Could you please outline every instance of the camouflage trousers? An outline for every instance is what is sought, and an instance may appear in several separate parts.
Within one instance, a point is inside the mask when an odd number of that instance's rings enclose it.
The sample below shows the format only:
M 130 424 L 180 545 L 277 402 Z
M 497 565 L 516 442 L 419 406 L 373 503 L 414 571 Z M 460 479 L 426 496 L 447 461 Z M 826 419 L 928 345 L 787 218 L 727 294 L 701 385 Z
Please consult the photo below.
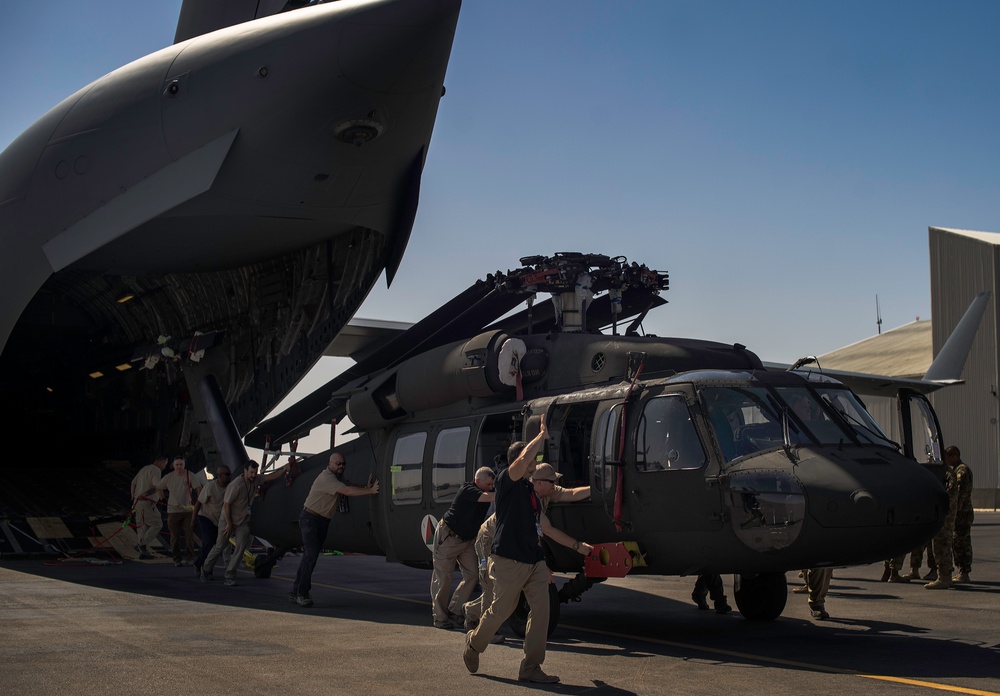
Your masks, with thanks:
M 926 551 L 928 569 L 936 569 L 936 564 L 932 542 L 929 542 L 913 550 L 910 555 L 910 567 L 913 569 L 919 569 L 923 559 L 925 549 Z
M 973 554 L 971 540 L 971 520 L 966 525 L 965 520 L 956 519 L 956 522 L 952 541 L 954 561 L 956 568 L 961 572 L 966 573 L 970 573 L 973 558 Z
M 952 547 L 952 539 L 954 532 L 954 526 L 952 520 L 947 520 L 944 527 L 932 540 L 933 550 L 936 562 L 936 566 L 939 580 L 950 580 L 954 566 L 952 558 L 953 554 Z

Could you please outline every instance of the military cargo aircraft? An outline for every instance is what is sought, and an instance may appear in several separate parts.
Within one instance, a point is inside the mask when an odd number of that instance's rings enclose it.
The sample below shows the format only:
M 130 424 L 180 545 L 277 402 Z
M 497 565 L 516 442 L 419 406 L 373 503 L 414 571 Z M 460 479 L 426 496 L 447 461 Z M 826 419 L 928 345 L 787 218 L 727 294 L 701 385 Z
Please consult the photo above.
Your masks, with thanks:
M 21 441 L 44 444 L 45 463 L 145 462 L 153 452 L 186 452 L 194 458 L 214 452 L 196 384 L 211 373 L 231 415 L 244 431 L 264 417 L 314 363 L 353 314 L 384 270 L 391 283 L 409 238 L 461 0 L 226 0 L 183 0 L 175 43 L 106 75 L 57 104 L 0 154 L 0 388 L 8 405 L 6 425 Z
M 260 424 L 244 441 L 273 451 L 319 424 L 349 418 L 358 437 L 335 448 L 346 456 L 351 479 L 363 481 L 372 473 L 382 481 L 381 493 L 337 515 L 326 543 L 330 549 L 385 554 L 389 560 L 418 565 L 429 564 L 432 529 L 460 486 L 480 466 L 502 467 L 508 443 L 533 436 L 543 415 L 550 434 L 543 453 L 568 486 L 590 486 L 590 500 L 550 506 L 552 524 L 589 543 L 605 545 L 601 556 L 587 560 L 553 543 L 547 556 L 553 570 L 578 574 L 558 594 L 570 600 L 618 566 L 633 573 L 684 575 L 715 573 L 736 575 L 735 601 L 745 618 L 766 620 L 780 616 L 786 601 L 785 571 L 803 568 L 871 563 L 910 550 L 930 538 L 941 526 L 948 502 L 940 481 L 925 464 L 940 463 L 941 437 L 933 411 L 921 394 L 956 378 L 937 363 L 938 383 L 896 380 L 900 412 L 909 424 L 902 445 L 889 440 L 852 390 L 826 372 L 766 368 L 745 345 L 639 335 L 640 322 L 668 287 L 667 275 L 618 257 L 571 253 L 521 259 L 522 268 L 489 276 L 390 341 L 356 352 L 357 364 L 285 413 Z M 300 542 L 295 521 L 313 479 L 326 464 L 327 453 L 297 463 L 293 474 L 264 492 L 253 511 L 254 532 L 275 545 L 275 552 L 259 561 L 258 575 L 266 575 L 274 559 Z M 534 304 L 538 292 L 551 293 L 550 301 Z M 523 301 L 528 309 L 504 317 Z M 982 317 L 971 310 L 966 326 Z

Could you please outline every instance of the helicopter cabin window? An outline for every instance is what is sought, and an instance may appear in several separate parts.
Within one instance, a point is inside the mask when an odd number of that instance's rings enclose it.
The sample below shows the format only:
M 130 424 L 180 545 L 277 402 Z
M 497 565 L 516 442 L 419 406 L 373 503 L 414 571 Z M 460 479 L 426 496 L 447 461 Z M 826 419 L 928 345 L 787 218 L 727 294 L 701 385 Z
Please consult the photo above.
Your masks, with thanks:
M 437 436 L 434 447 L 432 477 L 433 493 L 433 502 L 448 502 L 452 500 L 466 479 L 466 468 L 468 444 L 471 430 L 469 426 L 441 430 Z
M 401 436 L 396 441 L 390 470 L 391 476 L 391 490 L 393 503 L 399 505 L 420 503 L 422 495 L 422 464 L 427 435 L 425 431 Z
M 647 472 L 671 470 L 688 470 L 701 468 L 706 462 L 705 453 L 692 421 L 685 399 L 681 396 L 668 396 L 651 399 L 645 406 L 637 428 L 636 466 L 638 470 Z

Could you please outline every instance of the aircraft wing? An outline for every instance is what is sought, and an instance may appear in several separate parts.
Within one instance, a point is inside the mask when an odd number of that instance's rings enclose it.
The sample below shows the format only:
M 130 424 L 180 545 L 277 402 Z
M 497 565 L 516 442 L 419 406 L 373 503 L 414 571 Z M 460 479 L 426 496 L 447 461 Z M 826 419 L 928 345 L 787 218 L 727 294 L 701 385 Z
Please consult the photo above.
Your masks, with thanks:
M 926 394 L 948 385 L 946 383 L 930 382 L 920 379 L 916 379 L 827 369 L 800 369 L 794 370 L 802 374 L 819 373 L 836 379 L 848 386 L 854 392 L 861 395 L 886 396 L 894 396 L 902 389 L 910 389 L 922 394 Z M 788 370 L 793 366 L 783 363 L 763 362 L 764 367 L 770 370 Z
M 918 379 L 834 370 L 818 369 L 798 370 L 805 373 L 818 372 L 838 379 L 857 393 L 878 396 L 894 396 L 902 389 L 906 388 L 922 394 L 927 394 L 943 387 L 964 383 L 961 375 L 983 316 L 991 296 L 991 292 L 981 292 L 975 297 L 943 346 L 922 379 Z M 776 363 L 763 363 L 769 369 L 795 369 L 799 367 Z M 816 362 L 814 357 L 799 362 L 805 364 Z
M 286 9 L 293 9 L 309 4 L 308 0 L 184 0 L 180 12 L 174 43 L 176 43 L 230 26 L 266 16 L 276 14 Z
M 412 323 L 393 321 L 368 319 L 356 317 L 349 321 L 324 352 L 323 356 L 334 357 L 350 357 L 358 361 L 362 360 L 368 354 L 379 346 L 385 344 L 412 327 Z

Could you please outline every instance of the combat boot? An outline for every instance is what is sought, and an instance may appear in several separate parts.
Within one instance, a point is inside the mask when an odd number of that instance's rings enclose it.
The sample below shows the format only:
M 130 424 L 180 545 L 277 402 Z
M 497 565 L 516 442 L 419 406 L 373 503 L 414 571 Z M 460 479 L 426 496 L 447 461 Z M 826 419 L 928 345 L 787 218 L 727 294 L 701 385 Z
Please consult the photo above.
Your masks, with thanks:
M 936 580 L 938 576 L 936 569 L 931 569 L 927 574 L 923 576 L 923 579 L 931 581 Z
M 887 566 L 885 566 L 884 571 L 880 579 L 880 582 L 885 582 L 889 581 L 891 574 L 891 569 Z
M 891 569 L 889 577 L 887 582 L 892 583 L 908 583 L 911 579 L 907 576 L 903 576 L 899 575 L 895 569 Z
M 959 572 L 952 577 L 952 583 L 967 583 L 971 582 L 971 580 L 968 572 Z
M 825 610 L 825 606 L 821 605 L 814 607 L 810 607 L 810 613 L 812 617 L 817 620 L 825 620 L 830 618 L 829 613 Z
M 952 583 L 950 579 L 944 578 L 940 578 L 925 585 L 925 589 L 933 590 L 938 589 L 951 589 Z
M 920 580 L 921 578 L 919 572 L 919 568 L 913 567 L 907 575 L 901 576 L 909 580 Z
M 699 610 L 709 610 L 710 608 L 705 595 L 701 595 L 697 593 L 692 593 L 691 597 L 697 606 Z

